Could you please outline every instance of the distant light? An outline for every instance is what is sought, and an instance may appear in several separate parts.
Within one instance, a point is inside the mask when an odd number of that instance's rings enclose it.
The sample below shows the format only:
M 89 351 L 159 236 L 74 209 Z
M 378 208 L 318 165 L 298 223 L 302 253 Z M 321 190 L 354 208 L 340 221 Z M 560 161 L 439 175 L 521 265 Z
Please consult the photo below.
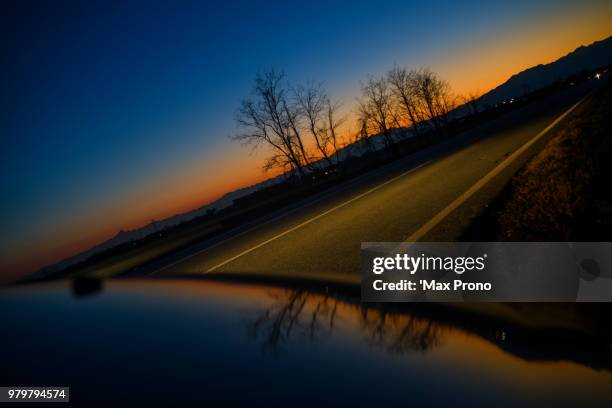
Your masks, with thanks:
M 596 79 L 600 79 L 600 74 L 598 73 L 596 73 L 595 76 Z

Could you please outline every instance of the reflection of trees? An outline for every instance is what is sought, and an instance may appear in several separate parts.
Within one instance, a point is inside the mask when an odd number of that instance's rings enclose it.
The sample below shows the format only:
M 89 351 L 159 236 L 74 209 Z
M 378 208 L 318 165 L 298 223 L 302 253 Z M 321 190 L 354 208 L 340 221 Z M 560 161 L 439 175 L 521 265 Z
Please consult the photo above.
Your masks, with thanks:
M 380 347 L 389 352 L 401 354 L 414 351 L 427 351 L 441 344 L 441 340 L 446 328 L 428 318 L 415 316 L 404 312 L 392 312 L 339 300 L 328 294 L 319 294 L 302 290 L 280 289 L 269 292 L 272 303 L 257 314 L 254 320 L 248 323 L 249 334 L 261 341 L 264 349 L 278 352 L 294 337 L 300 336 L 315 341 L 332 334 L 335 322 L 339 318 L 356 320 L 364 333 L 369 345 Z
M 306 336 L 313 341 L 324 335 L 332 335 L 338 304 L 337 300 L 327 295 L 315 295 L 304 290 L 287 290 L 272 291 L 268 294 L 273 300 L 272 304 L 263 310 L 249 326 L 249 332 L 254 338 L 263 338 L 263 348 L 275 352 L 279 351 L 292 335 Z
M 401 354 L 413 351 L 427 351 L 441 344 L 445 328 L 439 324 L 428 318 L 423 318 L 408 314 L 395 312 L 391 313 L 386 311 L 371 308 L 361 307 L 360 313 L 362 326 L 364 330 L 368 343 L 374 346 L 380 347 L 390 352 Z

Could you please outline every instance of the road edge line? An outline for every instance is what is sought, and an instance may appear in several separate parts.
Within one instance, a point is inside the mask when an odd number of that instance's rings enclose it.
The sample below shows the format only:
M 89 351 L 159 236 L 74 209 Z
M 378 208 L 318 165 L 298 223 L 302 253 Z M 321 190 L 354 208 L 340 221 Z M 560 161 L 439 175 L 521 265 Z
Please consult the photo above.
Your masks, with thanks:
M 419 169 L 432 162 L 432 160 L 429 160 L 398 175 L 354 197 L 303 222 L 258 244 L 212 267 L 203 273 L 210 273 L 239 258 L 259 248 L 310 223 L 359 199 L 409 174 Z
M 403 241 L 406 242 L 417 242 L 432 230 L 449 215 L 500 173 L 504 170 L 514 161 L 551 130 L 568 115 L 587 99 L 591 95 L 587 95 L 577 102 L 557 118 L 544 129 L 509 156 L 448 205 Z

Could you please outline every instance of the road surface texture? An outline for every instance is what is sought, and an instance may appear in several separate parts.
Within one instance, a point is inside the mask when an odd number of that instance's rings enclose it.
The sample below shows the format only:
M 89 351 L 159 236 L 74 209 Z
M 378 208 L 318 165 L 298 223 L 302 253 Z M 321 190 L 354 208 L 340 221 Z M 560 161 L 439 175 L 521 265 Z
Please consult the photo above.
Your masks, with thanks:
M 354 279 L 360 276 L 360 243 L 392 241 L 452 241 L 458 237 L 520 167 L 542 147 L 553 133 L 560 117 L 585 98 L 593 85 L 584 83 L 538 101 L 464 133 L 449 141 L 392 163 L 367 174 L 309 198 L 291 207 L 229 232 L 218 238 L 201 243 L 150 266 L 142 272 L 158 275 L 221 273 L 310 276 Z

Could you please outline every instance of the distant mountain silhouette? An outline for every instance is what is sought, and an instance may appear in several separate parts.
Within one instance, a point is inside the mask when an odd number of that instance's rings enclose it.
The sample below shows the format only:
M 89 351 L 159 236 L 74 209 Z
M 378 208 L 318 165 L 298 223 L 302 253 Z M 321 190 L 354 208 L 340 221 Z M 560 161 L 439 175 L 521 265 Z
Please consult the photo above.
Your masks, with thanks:
M 204 215 L 210 210 L 219 210 L 232 205 L 234 200 L 266 187 L 282 181 L 284 175 L 280 175 L 263 181 L 256 184 L 229 192 L 213 202 L 193 210 L 171 216 L 162 220 L 154 220 L 150 223 L 142 227 L 130 230 L 120 230 L 111 238 L 87 250 L 41 269 L 32 276 L 37 277 L 43 277 L 63 270 L 69 267 L 85 260 L 96 254 L 123 244 L 141 239 L 169 227 L 172 227 Z
M 606 39 L 595 42 L 588 46 L 581 46 L 568 54 L 551 63 L 538 65 L 514 75 L 506 82 L 480 97 L 482 102 L 492 106 L 496 104 L 538 89 L 582 71 L 590 71 L 612 63 L 612 35 Z

